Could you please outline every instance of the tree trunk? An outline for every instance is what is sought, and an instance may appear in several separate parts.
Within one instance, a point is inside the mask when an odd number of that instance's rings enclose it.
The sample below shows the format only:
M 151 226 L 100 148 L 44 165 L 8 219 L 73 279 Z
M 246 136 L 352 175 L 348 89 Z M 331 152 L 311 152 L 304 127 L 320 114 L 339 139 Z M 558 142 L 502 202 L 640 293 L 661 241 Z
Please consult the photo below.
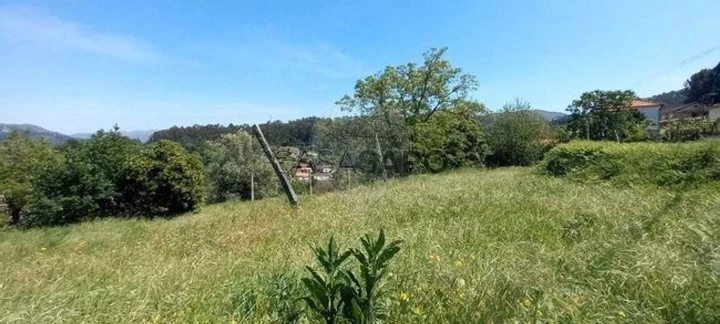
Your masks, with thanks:
M 13 225 L 17 225 L 20 223 L 20 219 L 21 209 L 19 208 L 11 208 L 11 224 Z

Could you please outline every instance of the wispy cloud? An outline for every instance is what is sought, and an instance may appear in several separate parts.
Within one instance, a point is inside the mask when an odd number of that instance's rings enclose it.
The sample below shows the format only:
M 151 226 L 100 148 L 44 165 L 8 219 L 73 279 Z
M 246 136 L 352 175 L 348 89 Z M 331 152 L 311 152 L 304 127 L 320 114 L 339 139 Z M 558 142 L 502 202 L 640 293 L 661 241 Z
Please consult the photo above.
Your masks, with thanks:
M 331 78 L 342 78 L 348 76 L 353 77 L 364 72 L 362 64 L 339 49 L 327 43 L 319 43 L 315 44 L 303 46 L 283 44 L 291 64 L 314 71 L 324 76 Z
M 51 16 L 37 10 L 10 8 L 0 8 L 0 38 L 25 44 L 65 50 L 81 51 L 111 57 L 122 60 L 137 62 L 160 62 L 166 59 L 164 55 L 145 41 L 126 35 L 96 31 L 88 26 Z
M 244 64 L 288 71 L 300 70 L 331 79 L 354 78 L 369 73 L 363 63 L 333 44 L 321 41 L 302 41 L 286 37 L 271 28 L 255 27 L 249 28 L 252 32 L 233 39 L 226 39 L 206 42 L 197 46 L 199 51 L 220 59 L 227 64 Z

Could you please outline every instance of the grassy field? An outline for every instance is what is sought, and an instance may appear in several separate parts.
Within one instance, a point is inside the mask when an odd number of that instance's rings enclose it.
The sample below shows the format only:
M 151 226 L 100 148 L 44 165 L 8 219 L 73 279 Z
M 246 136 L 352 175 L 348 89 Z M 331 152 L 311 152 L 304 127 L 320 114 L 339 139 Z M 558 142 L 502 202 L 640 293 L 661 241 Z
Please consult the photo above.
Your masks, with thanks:
M 303 305 L 294 301 L 305 293 L 298 280 L 305 274 L 302 266 L 314 263 L 308 244 L 325 243 L 332 234 L 346 247 L 357 245 L 358 236 L 384 228 L 389 238 L 405 240 L 386 286 L 390 322 L 601 322 L 720 322 L 720 186 L 712 183 L 686 190 L 579 183 L 535 174 L 532 169 L 501 169 L 489 171 L 466 170 L 440 175 L 428 175 L 313 197 L 301 197 L 301 208 L 292 209 L 280 198 L 255 203 L 235 202 L 205 207 L 202 212 L 173 219 L 139 220 L 114 219 L 57 228 L 22 231 L 0 231 L 0 323 L 43 323 L 196 322 L 200 323 L 279 322 Z M 398 300 L 401 293 L 408 295 L 408 302 Z

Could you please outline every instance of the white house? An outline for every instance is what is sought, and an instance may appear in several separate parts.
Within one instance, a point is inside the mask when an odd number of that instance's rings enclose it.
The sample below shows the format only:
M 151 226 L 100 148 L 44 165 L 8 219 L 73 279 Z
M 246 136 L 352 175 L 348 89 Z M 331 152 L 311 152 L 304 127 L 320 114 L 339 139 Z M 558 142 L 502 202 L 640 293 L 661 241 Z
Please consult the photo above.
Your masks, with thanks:
M 653 131 L 659 131 L 660 114 L 663 104 L 659 102 L 644 100 L 634 99 L 631 104 L 631 108 L 641 112 L 650 123 L 648 128 Z

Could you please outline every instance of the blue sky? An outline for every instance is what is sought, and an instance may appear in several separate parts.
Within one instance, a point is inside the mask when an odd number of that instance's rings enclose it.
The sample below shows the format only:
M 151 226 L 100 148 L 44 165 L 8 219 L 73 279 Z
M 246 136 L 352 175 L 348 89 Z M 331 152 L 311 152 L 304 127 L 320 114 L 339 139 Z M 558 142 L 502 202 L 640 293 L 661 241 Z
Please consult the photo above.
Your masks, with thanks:
M 211 1 L 204 3 L 193 1 L 0 1 L 0 123 L 30 123 L 66 133 L 86 132 L 118 124 L 125 130 L 165 128 L 174 125 L 246 123 L 293 119 L 310 115 L 326 117 L 342 114 L 333 102 L 352 90 L 356 80 L 380 70 L 385 66 L 421 60 L 421 53 L 432 47 L 449 47 L 447 58 L 466 72 L 476 75 L 481 86 L 472 96 L 494 110 L 518 96 L 539 109 L 561 111 L 584 91 L 599 89 L 633 89 L 642 97 L 680 88 L 689 75 L 702 68 L 715 66 L 720 60 L 720 1 L 607 0 L 483 1 Z

